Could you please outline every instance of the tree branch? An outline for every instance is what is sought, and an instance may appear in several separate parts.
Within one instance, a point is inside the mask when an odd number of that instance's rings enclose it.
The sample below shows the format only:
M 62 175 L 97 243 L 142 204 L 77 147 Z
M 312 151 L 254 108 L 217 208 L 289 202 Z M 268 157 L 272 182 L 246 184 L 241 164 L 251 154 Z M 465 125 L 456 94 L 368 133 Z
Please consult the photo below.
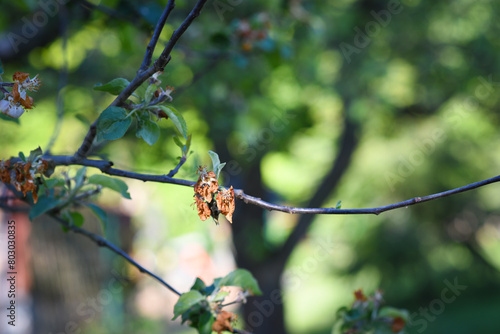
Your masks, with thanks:
M 153 65 L 146 70 L 140 71 L 130 83 L 116 98 L 109 106 L 121 106 L 139 86 L 155 73 L 159 71 L 163 71 L 165 67 L 171 59 L 170 53 L 177 42 L 182 35 L 200 13 L 207 0 L 199 0 L 190 13 L 179 27 L 179 28 L 175 30 L 170 39 L 160 56 L 154 63 Z M 97 120 L 92 123 L 81 145 L 73 157 L 73 161 L 81 160 L 85 158 L 90 150 L 97 132 Z M 167 6 L 168 9 L 171 2 Z
M 162 30 L 170 13 L 174 9 L 175 5 L 175 0 L 169 0 L 167 5 L 158 22 L 152 37 L 146 49 L 146 53 L 142 64 L 138 72 L 140 73 L 146 70 L 150 65 L 152 60 L 152 56 L 158 40 Z
M 461 187 L 422 197 L 417 197 L 400 202 L 384 206 L 361 209 L 345 209 L 325 208 L 305 208 L 286 206 L 270 203 L 244 193 L 243 189 L 234 189 L 235 197 L 249 204 L 255 205 L 271 211 L 278 211 L 293 214 L 310 214 L 314 215 L 319 214 L 347 215 L 360 214 L 373 214 L 378 215 L 384 212 L 425 202 L 472 190 L 492 183 L 500 182 L 500 175 Z M 75 162 L 72 156 L 61 156 L 45 155 L 41 158 L 48 160 L 53 160 L 56 166 L 61 165 L 67 166 L 74 165 L 80 165 L 99 169 L 105 174 L 146 181 L 179 185 L 193 187 L 196 182 L 182 179 L 173 178 L 166 175 L 143 174 L 112 168 L 113 163 L 108 161 L 85 159 Z
M 137 262 L 130 257 L 127 253 L 106 239 L 97 234 L 91 232 L 77 226 L 69 224 L 68 222 L 56 215 L 50 211 L 45 214 L 52 218 L 67 228 L 75 233 L 81 234 L 87 237 L 96 243 L 99 247 L 105 247 L 109 249 L 126 260 L 138 269 L 141 273 L 145 273 L 158 281 L 174 293 L 180 296 L 182 294 L 179 292 L 161 278 L 150 271 L 146 269 Z M 26 202 L 27 200 L 20 191 L 17 191 L 13 185 L 7 184 L 7 188 L 18 198 Z
M 180 296 L 182 294 L 179 292 L 161 278 L 155 274 L 146 269 L 133 259 L 125 252 L 118 247 L 101 236 L 74 225 L 71 225 L 62 219 L 54 215 L 48 215 L 57 221 L 61 224 L 75 233 L 81 234 L 94 241 L 97 245 L 101 247 L 105 247 L 109 249 L 126 260 L 138 269 L 141 273 L 145 273 L 158 281 L 174 293 Z

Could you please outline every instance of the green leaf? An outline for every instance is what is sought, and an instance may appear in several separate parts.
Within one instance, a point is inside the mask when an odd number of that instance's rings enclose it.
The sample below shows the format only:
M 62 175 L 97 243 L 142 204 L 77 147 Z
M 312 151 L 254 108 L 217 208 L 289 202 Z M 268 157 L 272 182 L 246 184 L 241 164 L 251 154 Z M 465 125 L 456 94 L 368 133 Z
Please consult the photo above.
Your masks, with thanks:
M 212 302 L 214 302 L 223 301 L 228 294 L 229 296 L 229 292 L 227 291 L 219 291 L 212 300 Z
M 32 162 L 37 158 L 42 155 L 43 155 L 43 152 L 41 148 L 39 147 L 34 150 L 30 151 L 30 154 L 27 160 L 27 161 Z
M 83 168 L 78 169 L 75 176 L 75 188 L 77 189 L 82 187 L 85 180 L 86 171 L 86 167 L 81 167 Z
M 98 218 L 100 220 L 104 235 L 106 232 L 106 227 L 108 219 L 107 214 L 103 209 L 96 205 L 92 203 L 86 203 L 86 204 L 94 213 Z
M 1 76 L 4 72 L 4 71 L 1 60 L 0 61 L 0 74 Z
M 25 156 L 23 152 L 19 152 L 19 157 L 22 161 L 26 163 L 27 161 Z
M 236 269 L 221 279 L 218 284 L 219 287 L 224 286 L 237 286 L 249 291 L 252 295 L 261 295 L 262 293 L 259 287 L 257 282 L 250 272 L 244 269 Z
M 185 146 L 181 141 L 179 138 L 179 136 L 175 135 L 174 134 L 173 139 L 175 144 L 180 148 L 182 149 L 180 150 L 184 150 L 184 146 Z
M 190 290 L 194 290 L 202 292 L 206 288 L 206 284 L 201 279 L 197 277 L 194 284 L 193 285 Z
M 118 107 L 112 106 L 105 109 L 100 115 L 97 121 L 97 141 L 106 140 L 115 140 L 121 138 L 126 132 L 130 126 L 132 120 L 131 117 L 127 117 L 127 113 L 125 109 Z
M 72 212 L 69 214 L 71 218 L 71 223 L 76 226 L 80 227 L 82 226 L 84 222 L 84 218 L 83 215 L 78 212 Z
M 339 200 L 336 205 L 335 208 L 336 209 L 341 209 L 341 207 L 342 201 Z
M 186 144 L 186 148 L 184 152 L 182 152 L 186 155 L 189 151 L 190 148 L 192 135 L 190 134 L 187 138 Z
M 161 109 L 167 114 L 170 119 L 174 124 L 181 135 L 186 139 L 187 139 L 187 126 L 185 121 L 181 113 L 179 113 L 176 109 L 172 107 L 160 106 L 156 106 L 156 107 Z
M 198 333 L 201 334 L 211 334 L 212 332 L 212 326 L 215 321 L 214 317 L 211 312 L 207 311 L 206 311 L 201 314 L 199 318 L 198 328 Z
M 121 78 L 116 78 L 112 80 L 105 84 L 97 83 L 99 84 L 94 85 L 93 89 L 95 90 L 107 92 L 114 95 L 119 95 L 130 83 L 127 79 Z
M 55 198 L 51 196 L 52 197 L 40 197 L 37 202 L 30 210 L 29 215 L 29 219 L 32 220 L 41 215 L 57 207 L 63 203 L 65 203 L 63 201 Z
M 208 151 L 208 153 L 210 156 L 212 160 L 213 168 L 213 170 L 218 180 L 220 172 L 221 171 L 226 164 L 227 163 L 220 163 L 220 161 L 219 157 L 217 153 L 212 151 Z
M 143 139 L 144 141 L 150 145 L 152 145 L 158 141 L 160 134 L 160 129 L 157 123 L 153 121 L 148 118 L 149 119 L 141 119 L 140 123 L 139 121 L 138 123 L 138 127 L 136 132 L 136 136 Z
M 154 84 L 150 84 L 146 90 L 144 98 L 145 100 L 145 105 L 148 105 L 152 99 L 153 96 L 155 92 L 158 88 L 158 86 Z
M 45 179 L 44 185 L 48 188 L 54 188 L 58 186 L 64 186 L 65 184 L 65 180 L 61 178 L 52 178 L 48 179 Z
M 206 299 L 202 295 L 199 291 L 193 290 L 190 291 L 185 293 L 180 296 L 177 302 L 174 307 L 174 316 L 172 320 L 176 319 L 180 315 L 188 310 L 193 306 Z
M 130 195 L 128 192 L 128 186 L 124 181 L 104 175 L 100 174 L 96 174 L 89 177 L 88 182 L 92 184 L 100 185 L 115 191 L 121 194 L 124 198 L 131 199 Z

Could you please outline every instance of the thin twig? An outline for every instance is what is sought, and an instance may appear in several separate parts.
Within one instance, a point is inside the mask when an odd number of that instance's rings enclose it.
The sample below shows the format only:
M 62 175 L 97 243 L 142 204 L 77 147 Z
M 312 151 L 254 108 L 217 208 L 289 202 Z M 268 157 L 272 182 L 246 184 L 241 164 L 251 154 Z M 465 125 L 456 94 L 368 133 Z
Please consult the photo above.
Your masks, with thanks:
M 373 214 L 377 215 L 384 212 L 425 202 L 475 189 L 493 183 L 500 182 L 500 175 L 488 179 L 469 184 L 465 186 L 422 197 L 417 197 L 407 200 L 389 205 L 371 208 L 359 209 L 312 208 L 305 208 L 286 206 L 270 203 L 244 193 L 243 189 L 234 189 L 235 197 L 249 204 L 255 205 L 271 211 L 278 211 L 293 214 L 333 214 L 337 215 L 360 214 Z M 179 185 L 193 187 L 196 182 L 187 180 L 169 177 L 168 175 L 155 175 L 138 173 L 112 168 L 112 163 L 107 161 L 86 159 L 76 162 L 73 161 L 71 156 L 59 156 L 45 155 L 41 158 L 53 160 L 56 165 L 78 165 L 96 168 L 109 175 L 119 176 L 138 180 Z
M 186 161 L 187 159 L 188 158 L 184 155 L 183 155 L 180 160 L 177 166 L 173 169 L 167 174 L 168 177 L 172 177 L 175 176 L 175 175 Z
M 99 169 L 104 173 L 110 175 L 118 176 L 145 181 L 174 184 L 186 186 L 194 186 L 195 182 L 187 180 L 173 178 L 166 175 L 162 175 L 142 174 L 114 168 L 110 167 L 114 164 L 108 161 L 85 159 L 75 162 L 73 160 L 71 156 L 59 156 L 45 155 L 41 158 L 54 161 L 55 165 L 65 165 L 63 166 L 77 165 L 91 167 Z
M 155 62 L 154 67 L 158 67 L 162 71 L 168 61 L 171 52 L 173 48 L 179 39 L 182 35 L 192 23 L 200 14 L 201 11 L 207 0 L 199 0 L 186 18 L 178 28 L 173 33 L 170 39 L 165 48 L 160 56 Z
M 152 56 L 158 40 L 164 26 L 169 15 L 175 6 L 175 0 L 169 0 L 167 5 L 158 22 L 152 37 L 146 49 L 146 53 L 142 64 L 138 72 L 142 72 L 146 70 L 150 65 L 152 60 Z
M 99 247 L 105 247 L 109 249 L 118 255 L 122 257 L 134 266 L 141 272 L 146 274 L 152 277 L 158 281 L 174 293 L 180 296 L 182 294 L 174 288 L 157 275 L 146 269 L 137 262 L 131 258 L 128 254 L 115 245 L 99 235 L 96 234 L 74 225 L 71 225 L 58 216 L 50 215 L 54 219 L 67 228 L 76 233 L 81 234 L 87 237 L 96 243 Z
M 493 183 L 500 182 L 500 175 L 481 181 L 469 184 L 465 186 L 437 193 L 422 197 L 417 197 L 400 202 L 384 206 L 362 209 L 346 209 L 324 208 L 303 208 L 284 206 L 269 203 L 258 198 L 253 197 L 246 194 L 241 190 L 235 188 L 235 196 L 246 203 L 256 205 L 271 211 L 279 211 L 294 214 L 336 214 L 340 215 L 355 214 L 373 214 L 378 215 L 384 212 L 425 202 L 449 196 L 474 189 Z
M 66 221 L 54 213 L 57 208 L 52 210 L 45 213 L 47 215 L 57 221 L 62 225 L 72 231 L 76 233 L 81 234 L 87 237 L 96 243 L 99 247 L 105 247 L 109 249 L 126 260 L 138 269 L 141 273 L 145 273 L 158 281 L 174 293 L 179 296 L 182 294 L 174 288 L 161 278 L 155 274 L 145 268 L 133 259 L 124 251 L 106 239 L 97 234 L 91 232 L 77 226 L 70 224 Z M 8 189 L 15 195 L 20 199 L 29 204 L 28 200 L 21 192 L 16 190 L 14 186 L 10 184 L 6 184 L 7 189 Z M 9 211 L 17 211 L 15 210 L 11 210 L 9 207 Z

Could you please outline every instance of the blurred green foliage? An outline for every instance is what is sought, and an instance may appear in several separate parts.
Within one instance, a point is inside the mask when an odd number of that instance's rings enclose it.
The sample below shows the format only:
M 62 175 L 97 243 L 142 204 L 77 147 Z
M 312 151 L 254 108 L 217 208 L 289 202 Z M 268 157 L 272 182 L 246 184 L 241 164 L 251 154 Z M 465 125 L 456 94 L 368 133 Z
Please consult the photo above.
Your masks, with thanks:
M 201 164 L 209 164 L 208 150 L 214 149 L 227 164 L 222 173 L 226 185 L 244 186 L 241 175 L 259 167 L 266 200 L 297 206 L 305 204 L 329 169 L 337 153 L 345 116 L 360 124 L 360 142 L 339 187 L 333 191 L 326 205 L 333 207 L 342 199 L 342 208 L 375 207 L 460 186 L 498 175 L 500 135 L 494 130 L 499 126 L 500 28 L 495 18 L 500 2 L 492 0 L 424 1 L 342 1 L 243 1 L 225 11 L 218 10 L 211 1 L 178 44 L 161 81 L 176 88 L 173 104 L 185 117 L 194 152 L 177 176 L 196 180 L 195 169 Z M 336 309 L 352 302 L 352 292 L 360 287 L 369 292 L 381 287 L 389 305 L 407 309 L 415 320 L 408 333 L 498 333 L 500 326 L 496 320 L 500 297 L 500 210 L 496 185 L 375 216 L 317 216 L 306 238 L 293 253 L 284 275 L 285 318 L 290 333 L 331 333 Z M 24 115 L 18 125 L 0 120 L 1 159 L 47 144 L 57 119 L 55 105 L 59 71 L 67 61 L 68 81 L 60 93 L 64 108 L 64 123 L 52 153 L 74 153 L 88 129 L 81 117 L 93 122 L 113 98 L 91 89 L 95 84 L 120 77 L 131 80 L 138 69 L 155 22 L 167 0 L 140 2 L 104 0 L 96 3 L 113 9 L 116 18 L 98 9 L 84 10 L 78 2 L 70 4 L 68 15 L 75 15 L 68 25 L 67 47 L 60 37 L 3 63 L 5 81 L 16 71 L 39 73 L 44 85 L 35 98 L 36 108 Z M 141 182 L 129 181 L 132 198 L 141 198 L 135 204 L 134 218 L 137 231 L 146 231 L 136 237 L 136 248 L 160 254 L 173 252 L 171 244 L 183 236 L 194 235 L 210 251 L 220 242 L 215 225 L 200 223 L 192 206 L 192 189 L 148 183 L 145 191 Z M 165 174 L 178 163 L 179 150 L 171 138 L 177 132 L 169 123 L 160 121 L 160 140 L 152 147 L 131 133 L 105 147 L 103 153 L 119 167 L 141 172 Z M 257 240 L 248 229 L 247 240 L 257 262 L 263 260 L 286 239 L 298 219 L 294 216 L 271 212 L 255 219 L 264 223 Z M 32 1 L 2 3 L 0 29 L 6 33 L 31 15 Z M 156 55 L 195 2 L 179 2 L 162 33 Z M 448 283 L 455 280 L 467 287 L 448 303 L 442 297 Z M 134 331 L 162 332 L 156 324 L 137 318 Z M 251 31 L 265 31 L 262 40 L 244 33 L 247 24 Z M 105 196 L 100 200 L 107 205 L 118 205 L 118 197 Z M 340 43 L 357 48 L 347 58 Z M 154 234 L 147 232 L 156 218 Z

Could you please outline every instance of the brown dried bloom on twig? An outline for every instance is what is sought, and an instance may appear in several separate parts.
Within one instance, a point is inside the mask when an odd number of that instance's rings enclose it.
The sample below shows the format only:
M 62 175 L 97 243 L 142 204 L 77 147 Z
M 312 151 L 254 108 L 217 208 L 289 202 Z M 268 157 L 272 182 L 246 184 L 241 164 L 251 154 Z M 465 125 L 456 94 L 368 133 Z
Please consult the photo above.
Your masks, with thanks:
M 198 214 L 201 220 L 204 221 L 210 217 L 211 215 L 211 211 L 207 203 L 202 199 L 201 200 L 201 196 L 197 194 L 195 194 L 195 201 L 197 208 Z
M 24 113 L 25 109 L 32 109 L 33 105 L 33 98 L 27 95 L 27 91 L 35 92 L 39 89 L 41 82 L 37 74 L 34 78 L 30 79 L 28 73 L 16 72 L 13 76 L 13 80 L 14 82 L 11 93 L 7 94 L 0 102 L 0 112 L 13 118 L 19 118 Z
M 225 215 L 227 220 L 231 223 L 232 223 L 232 216 L 234 212 L 235 208 L 235 199 L 233 187 L 232 186 L 228 189 L 225 189 L 221 191 L 219 191 L 216 197 L 217 205 L 219 210 L 221 214 Z
M 218 333 L 219 334 L 224 331 L 228 331 L 233 332 L 233 329 L 231 325 L 231 322 L 235 321 L 237 317 L 238 316 L 233 313 L 225 311 L 220 311 L 217 315 L 216 321 L 212 324 L 212 331 L 214 331 Z
M 217 179 L 215 173 L 212 171 L 207 171 L 206 167 L 201 167 L 198 169 L 199 177 L 197 182 L 194 186 L 195 193 L 200 195 L 203 199 L 210 203 L 212 200 L 212 194 L 216 193 L 219 187 Z
M 34 181 L 36 173 L 43 174 L 48 170 L 49 166 L 47 161 L 39 158 L 33 162 L 17 162 L 11 166 L 11 162 L 0 160 L 0 181 L 7 184 L 12 184 L 16 189 L 18 191 L 22 192 L 25 197 L 30 190 L 32 193 L 34 203 L 36 203 L 38 199 L 37 192 L 37 186 Z
M 228 221 L 232 223 L 232 217 L 235 207 L 235 200 L 234 191 L 232 186 L 228 189 L 219 190 L 219 186 L 216 174 L 212 171 L 207 171 L 207 167 L 200 167 L 198 170 L 199 176 L 198 180 L 194 186 L 194 198 L 200 220 L 205 221 L 208 217 L 212 216 L 218 225 L 218 218 L 219 214 L 225 215 Z

